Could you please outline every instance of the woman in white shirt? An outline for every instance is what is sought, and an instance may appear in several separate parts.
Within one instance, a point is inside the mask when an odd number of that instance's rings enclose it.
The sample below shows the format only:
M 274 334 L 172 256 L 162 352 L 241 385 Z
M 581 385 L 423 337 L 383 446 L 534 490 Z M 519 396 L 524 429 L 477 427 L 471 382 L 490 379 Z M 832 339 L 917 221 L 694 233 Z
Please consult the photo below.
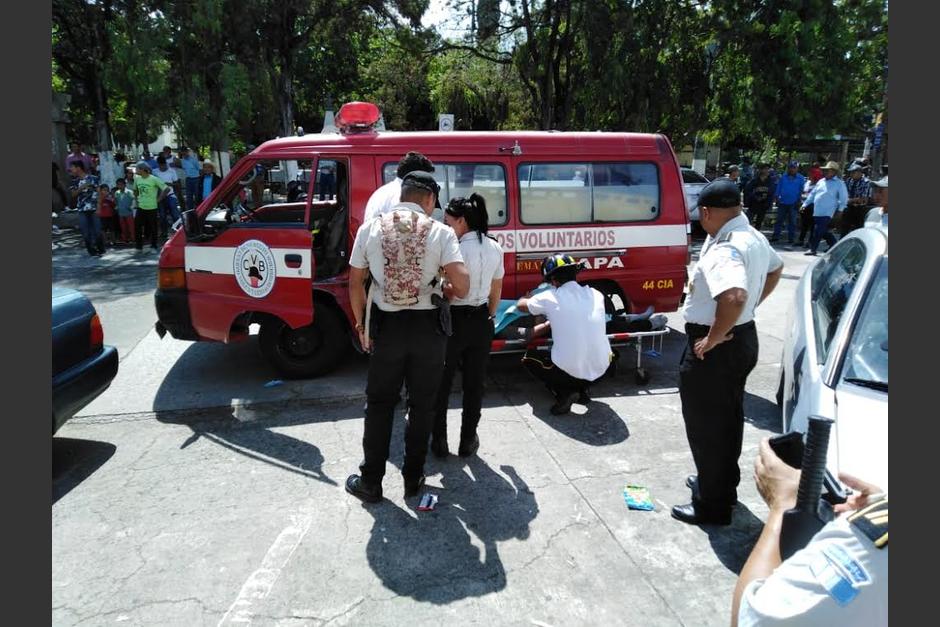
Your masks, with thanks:
M 479 449 L 479 440 L 476 430 L 480 419 L 486 369 L 493 336 L 493 322 L 500 299 L 504 271 L 502 249 L 495 239 L 488 236 L 488 215 L 483 197 L 474 193 L 468 198 L 453 198 L 445 210 L 445 222 L 455 231 L 470 279 L 470 289 L 465 298 L 452 298 L 446 285 L 443 290 L 451 301 L 451 314 L 453 333 L 448 342 L 445 365 L 438 394 L 434 426 L 432 430 L 431 450 L 438 457 L 445 458 L 449 453 L 446 430 L 448 401 L 454 376 L 459 364 L 463 374 L 462 422 L 458 454 L 466 458 L 472 455 Z

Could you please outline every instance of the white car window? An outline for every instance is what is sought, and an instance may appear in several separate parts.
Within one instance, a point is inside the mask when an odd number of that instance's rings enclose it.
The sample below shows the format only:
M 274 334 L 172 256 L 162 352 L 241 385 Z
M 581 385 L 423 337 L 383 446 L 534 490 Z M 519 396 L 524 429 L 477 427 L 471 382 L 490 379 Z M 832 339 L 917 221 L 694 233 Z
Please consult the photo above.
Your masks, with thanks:
M 843 369 L 843 380 L 849 383 L 886 391 L 888 382 L 888 262 L 885 257 L 874 277 L 851 339 Z
M 855 287 L 859 273 L 864 265 L 866 250 L 861 241 L 853 239 L 846 241 L 837 247 L 813 269 L 811 284 L 812 288 L 812 307 L 818 363 L 825 363 L 836 330 L 845 307 Z

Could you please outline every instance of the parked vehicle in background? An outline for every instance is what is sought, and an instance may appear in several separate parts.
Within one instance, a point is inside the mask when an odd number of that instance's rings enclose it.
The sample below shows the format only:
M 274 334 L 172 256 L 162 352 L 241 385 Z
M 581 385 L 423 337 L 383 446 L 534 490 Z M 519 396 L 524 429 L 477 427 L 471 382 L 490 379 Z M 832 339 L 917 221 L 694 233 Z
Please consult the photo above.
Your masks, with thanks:
M 809 415 L 818 415 L 835 420 L 829 447 L 829 469 L 834 473 L 847 472 L 888 490 L 888 234 L 884 227 L 867 227 L 854 231 L 840 241 L 806 272 L 799 283 L 787 326 L 778 399 L 783 408 L 783 429 L 806 432 Z
M 52 428 L 53 434 L 67 421 L 109 387 L 118 370 L 118 353 L 115 347 L 103 345 L 104 335 L 100 320 L 90 300 L 81 292 L 59 287 L 52 287 L 52 395 L 53 405 Z
M 709 183 L 709 179 L 690 168 L 681 168 L 681 173 L 683 181 L 683 187 L 689 215 L 689 220 L 697 225 L 699 221 L 698 197 L 703 187 Z

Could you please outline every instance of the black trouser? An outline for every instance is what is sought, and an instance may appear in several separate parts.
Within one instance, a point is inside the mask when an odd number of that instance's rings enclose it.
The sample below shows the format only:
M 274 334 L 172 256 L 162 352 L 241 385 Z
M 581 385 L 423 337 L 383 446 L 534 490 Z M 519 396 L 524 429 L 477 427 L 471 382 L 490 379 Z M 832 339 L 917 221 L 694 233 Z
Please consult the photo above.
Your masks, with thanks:
M 463 397 L 462 402 L 461 443 L 473 441 L 480 418 L 485 385 L 486 368 L 493 338 L 493 323 L 489 318 L 488 304 L 477 307 L 465 306 L 454 306 L 450 307 L 453 333 L 447 342 L 445 364 L 438 392 L 433 431 L 434 440 L 446 441 L 448 402 L 454 376 L 458 367 L 462 370 Z
M 422 475 L 440 379 L 444 364 L 447 337 L 440 331 L 438 310 L 407 310 L 393 313 L 381 312 L 373 306 L 372 311 L 373 322 L 372 327 L 373 349 L 369 361 L 363 442 L 364 460 L 360 466 L 362 480 L 371 485 L 380 484 L 385 473 L 385 466 L 388 459 L 395 407 L 398 403 L 403 382 L 407 382 L 409 411 L 405 432 L 405 451 L 402 472 L 406 480 L 415 481 Z
M 685 324 L 688 341 L 681 360 L 679 389 L 686 432 L 698 475 L 698 492 L 692 496 L 697 510 L 704 514 L 721 516 L 729 514 L 737 500 L 736 488 L 740 480 L 738 461 L 741 452 L 744 420 L 743 403 L 746 378 L 758 361 L 758 338 L 754 321 L 733 327 L 733 338 L 713 348 L 700 361 L 693 352 L 695 341 L 707 335 L 709 327 L 701 325 Z
M 865 218 L 870 208 L 864 205 L 849 205 L 842 211 L 839 224 L 839 234 L 843 237 L 854 230 L 863 227 Z
M 747 213 L 748 218 L 752 221 L 755 228 L 760 231 L 766 214 L 771 205 L 767 204 L 765 205 L 755 205 L 748 208 Z
M 141 250 L 146 231 L 146 237 L 150 239 L 151 246 L 156 248 L 158 240 L 158 209 L 148 210 L 138 209 L 135 219 L 136 243 L 137 248 Z
M 529 372 L 544 384 L 555 397 L 560 400 L 573 393 L 587 392 L 592 382 L 574 377 L 554 364 L 548 352 L 530 349 L 523 355 L 522 362 Z
M 800 225 L 799 244 L 801 245 L 805 243 L 807 234 L 811 237 L 814 229 L 814 212 L 812 206 L 800 209 Z

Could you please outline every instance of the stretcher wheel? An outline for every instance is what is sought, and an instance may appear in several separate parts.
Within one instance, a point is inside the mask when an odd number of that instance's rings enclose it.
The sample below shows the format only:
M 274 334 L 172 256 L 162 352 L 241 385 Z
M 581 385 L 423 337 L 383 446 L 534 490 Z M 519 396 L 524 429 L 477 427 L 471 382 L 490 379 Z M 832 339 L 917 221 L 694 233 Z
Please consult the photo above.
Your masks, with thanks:
M 649 382 L 650 376 L 648 372 L 643 368 L 637 368 L 635 372 L 635 380 L 638 385 L 644 385 Z

